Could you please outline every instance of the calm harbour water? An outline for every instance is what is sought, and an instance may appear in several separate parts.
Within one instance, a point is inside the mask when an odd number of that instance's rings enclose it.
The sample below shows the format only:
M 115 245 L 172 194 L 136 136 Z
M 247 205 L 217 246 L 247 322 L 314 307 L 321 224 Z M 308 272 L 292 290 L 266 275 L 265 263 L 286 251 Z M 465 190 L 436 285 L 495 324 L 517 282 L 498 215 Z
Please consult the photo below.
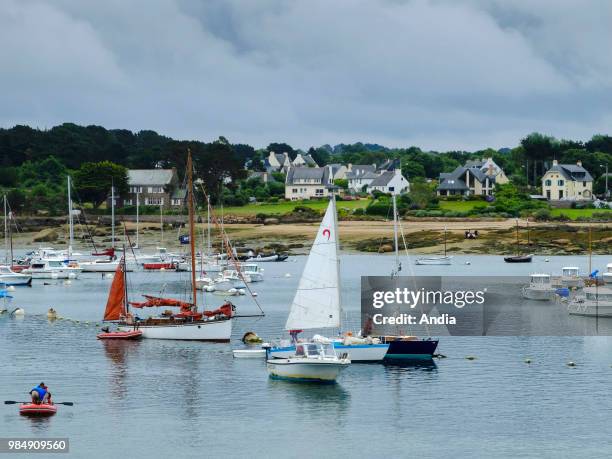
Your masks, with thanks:
M 335 385 L 319 386 L 269 380 L 263 360 L 234 360 L 230 349 L 241 347 L 240 336 L 251 329 L 267 340 L 280 336 L 305 258 L 299 256 L 287 262 L 265 264 L 265 281 L 252 287 L 266 313 L 266 318 L 236 320 L 232 344 L 217 344 L 147 340 L 130 343 L 101 342 L 95 339 L 96 328 L 82 321 L 100 321 L 111 280 L 92 273 L 70 283 L 35 281 L 33 288 L 17 288 L 12 307 L 25 307 L 25 318 L 0 317 L 0 400 L 26 399 L 28 390 L 42 380 L 49 385 L 57 401 L 75 401 L 74 407 L 59 407 L 57 416 L 43 420 L 19 417 L 15 405 L 0 405 L 0 437 L 70 437 L 72 457 L 102 458 L 120 455 L 130 457 L 345 457 L 353 455 L 368 457 L 612 457 L 612 337 L 443 337 L 438 350 L 448 358 L 422 365 L 351 365 Z M 496 256 L 459 256 L 451 267 L 414 267 L 405 260 L 403 274 L 498 275 L 526 275 L 535 270 L 558 274 L 562 266 L 579 266 L 587 271 L 586 257 L 551 257 L 548 264 L 538 257 L 532 265 L 508 265 Z M 372 255 L 342 255 L 343 297 L 349 320 L 355 326 L 359 310 L 359 275 L 388 275 L 392 258 Z M 130 277 L 135 293 L 182 293 L 186 275 L 167 273 L 136 273 Z M 255 313 L 257 309 L 248 297 L 234 299 L 241 314 Z M 81 321 L 48 322 L 44 313 L 53 306 L 61 316 Z M 593 267 L 603 269 L 611 257 L 593 257 Z M 207 295 L 212 307 L 222 302 L 222 297 Z M 576 367 L 567 367 L 568 360 L 576 362 Z

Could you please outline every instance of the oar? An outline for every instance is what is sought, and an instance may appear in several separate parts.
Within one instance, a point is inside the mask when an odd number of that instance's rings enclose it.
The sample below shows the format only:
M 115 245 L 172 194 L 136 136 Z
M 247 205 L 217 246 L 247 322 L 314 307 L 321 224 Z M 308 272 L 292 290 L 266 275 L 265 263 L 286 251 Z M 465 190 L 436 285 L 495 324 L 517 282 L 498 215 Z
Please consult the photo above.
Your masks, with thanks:
M 32 402 L 13 401 L 9 400 L 8 400 L 9 401 L 4 401 L 4 404 L 27 404 Z M 53 401 L 52 403 L 58 405 L 74 406 L 74 402 L 57 402 Z

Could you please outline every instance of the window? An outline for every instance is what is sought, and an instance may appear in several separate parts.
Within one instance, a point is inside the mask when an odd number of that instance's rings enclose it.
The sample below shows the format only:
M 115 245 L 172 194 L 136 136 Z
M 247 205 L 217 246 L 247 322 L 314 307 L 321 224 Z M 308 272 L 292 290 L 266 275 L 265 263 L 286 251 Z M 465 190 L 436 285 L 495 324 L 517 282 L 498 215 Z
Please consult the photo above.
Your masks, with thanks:
M 583 187 L 586 187 L 587 186 L 587 182 L 585 181 L 583 181 Z
M 174 206 L 181 206 L 182 204 L 182 199 L 178 198 L 174 198 L 171 200 L 171 204 Z
M 548 179 L 545 182 L 545 186 L 552 186 L 552 180 Z
M 392 192 L 394 192 L 394 190 L 395 192 L 394 187 L 389 187 L 389 191 Z
M 143 189 L 141 186 L 131 186 L 130 189 L 130 193 L 136 194 L 137 193 L 142 193 Z
M 324 189 L 316 189 L 315 194 L 317 196 L 323 196 L 324 193 Z
M 126 205 L 131 206 L 132 204 L 132 199 L 125 199 L 124 201 L 124 205 Z
M 293 188 L 292 191 L 292 193 L 297 193 L 298 191 L 298 189 L 297 188 Z
M 559 179 L 558 182 L 558 186 L 564 186 L 564 180 Z
M 163 205 L 163 198 L 146 198 L 145 201 L 145 205 Z
M 563 190 L 559 190 L 559 198 L 560 200 L 563 199 L 563 194 L 564 196 Z

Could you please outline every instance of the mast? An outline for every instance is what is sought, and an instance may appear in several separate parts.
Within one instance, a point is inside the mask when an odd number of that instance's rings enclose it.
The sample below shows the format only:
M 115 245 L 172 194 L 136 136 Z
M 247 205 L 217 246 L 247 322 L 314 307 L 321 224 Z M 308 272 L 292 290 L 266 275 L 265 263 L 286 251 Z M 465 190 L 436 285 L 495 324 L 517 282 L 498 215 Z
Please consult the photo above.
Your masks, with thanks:
M 447 254 L 447 229 L 445 225 L 444 230 L 444 255 L 446 258 Z
M 193 301 L 193 308 L 194 312 L 197 311 L 197 300 L 196 279 L 195 256 L 195 236 L 194 213 L 194 204 L 193 181 L 193 170 L 191 152 L 188 148 L 187 168 L 188 186 L 188 196 L 189 222 L 189 239 L 191 254 L 191 278 Z
M 334 231 L 336 251 L 335 255 L 336 259 L 336 269 L 338 282 L 337 289 L 337 295 L 339 307 L 339 317 L 340 325 L 342 325 L 342 314 L 343 310 L 342 303 L 341 287 L 340 276 L 340 258 L 338 253 L 339 247 L 339 241 L 337 212 L 336 207 L 335 191 L 333 188 L 331 189 L 332 195 L 333 214 L 334 220 Z M 342 330 L 342 328 L 339 329 Z
M 518 257 L 520 254 L 519 234 L 519 222 L 517 217 L 516 222 L 516 253 Z
M 589 276 L 591 275 L 592 271 L 592 227 L 590 223 L 589 226 L 589 232 L 588 236 L 589 248 Z
M 527 231 L 527 240 L 528 238 L 527 244 L 529 248 L 531 245 L 530 239 L 530 235 L 529 220 L 528 217 L 526 221 Z
M 73 213 L 71 195 L 71 179 L 69 175 L 67 177 L 68 205 L 69 221 L 69 238 L 68 255 L 69 259 L 72 256 L 74 240 L 74 236 Z
M 136 196 L 136 248 L 139 248 L 139 194 L 137 191 Z
M 112 180 L 111 185 L 111 226 L 112 236 L 111 234 L 112 248 L 116 247 L 115 246 L 115 205 L 114 184 L 114 180 Z
M 211 223 L 210 212 L 211 208 L 210 203 L 210 199 L 207 194 L 207 256 L 211 256 L 212 252 L 211 241 Z
M 5 256 L 5 264 L 9 265 L 8 264 L 8 252 L 9 254 L 8 245 L 8 231 L 7 210 L 7 200 L 6 193 L 3 197 L 4 203 L 4 234 Z M 12 261 L 11 259 L 11 263 L 12 265 Z
M 395 194 L 392 194 L 393 210 L 394 232 L 394 237 L 395 259 L 395 270 L 394 274 L 397 275 L 399 272 L 399 253 L 398 236 L 397 213 L 396 198 Z
M 160 243 L 163 248 L 164 242 L 164 237 L 163 218 L 163 206 L 164 205 L 160 204 L 160 225 L 161 237 L 161 241 Z

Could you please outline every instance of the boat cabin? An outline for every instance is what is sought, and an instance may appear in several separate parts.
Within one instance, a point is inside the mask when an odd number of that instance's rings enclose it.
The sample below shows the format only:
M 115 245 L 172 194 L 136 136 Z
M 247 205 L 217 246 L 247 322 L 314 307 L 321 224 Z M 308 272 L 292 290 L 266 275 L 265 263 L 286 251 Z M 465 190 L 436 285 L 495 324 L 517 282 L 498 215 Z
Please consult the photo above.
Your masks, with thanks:
M 250 263 L 248 264 L 243 264 L 242 267 L 242 271 L 247 274 L 256 273 L 260 272 L 259 265 L 255 263 Z
M 612 289 L 606 288 L 589 288 L 585 290 L 585 295 L 587 300 L 601 302 L 612 302 Z
M 314 358 L 336 358 L 337 356 L 334 348 L 333 343 L 300 343 L 296 345 L 296 351 L 295 355 L 299 357 Z
M 563 267 L 562 270 L 562 276 L 565 277 L 571 278 L 575 277 L 579 277 L 579 273 L 580 271 L 578 267 Z
M 530 277 L 530 283 L 533 285 L 549 285 L 551 282 L 551 276 L 548 274 L 532 274 Z

